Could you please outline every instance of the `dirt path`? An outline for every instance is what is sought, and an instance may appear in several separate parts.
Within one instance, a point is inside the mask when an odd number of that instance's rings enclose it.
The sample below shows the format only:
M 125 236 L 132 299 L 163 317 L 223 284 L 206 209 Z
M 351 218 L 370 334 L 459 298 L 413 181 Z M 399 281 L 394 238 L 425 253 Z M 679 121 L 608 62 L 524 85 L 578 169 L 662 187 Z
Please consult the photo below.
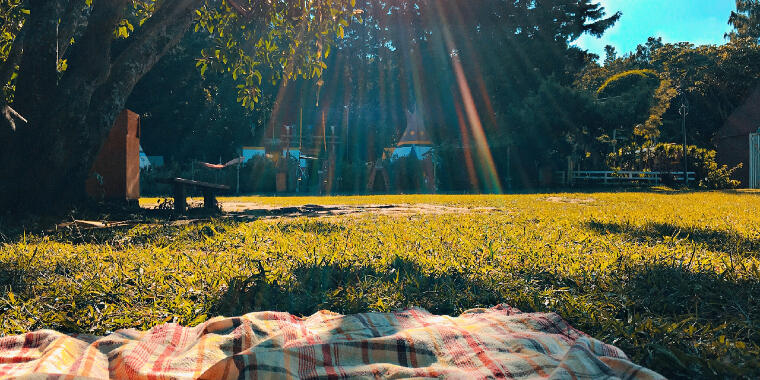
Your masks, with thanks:
M 222 218 L 249 221 L 264 219 L 295 218 L 300 217 L 314 217 L 319 218 L 351 215 L 368 214 L 394 216 L 431 215 L 450 214 L 499 212 L 504 210 L 490 207 L 460 207 L 432 204 L 375 204 L 353 205 L 320 205 L 310 204 L 299 206 L 275 206 L 251 202 L 222 201 L 220 204 L 223 211 Z M 97 230 L 129 227 L 140 224 L 156 224 L 155 220 L 138 219 L 129 220 L 93 221 L 87 220 L 71 220 L 56 225 L 54 229 L 91 230 Z M 179 219 L 174 219 L 170 211 L 161 211 L 163 216 L 170 218 L 168 225 L 185 225 L 208 220 L 210 216 L 203 211 L 203 202 L 198 200 L 191 200 L 187 202 L 191 209 L 189 214 Z M 148 212 L 160 212 L 156 208 L 146 207 L 142 210 Z
M 469 208 L 430 204 L 396 204 L 338 205 L 311 205 L 280 207 L 255 203 L 237 202 L 221 202 L 222 208 L 225 213 L 232 217 L 249 217 L 253 218 L 282 217 L 299 217 L 303 216 L 316 217 L 338 216 L 356 214 L 369 214 L 399 216 L 404 216 L 424 214 L 484 213 L 500 211 L 500 209 L 487 207 Z

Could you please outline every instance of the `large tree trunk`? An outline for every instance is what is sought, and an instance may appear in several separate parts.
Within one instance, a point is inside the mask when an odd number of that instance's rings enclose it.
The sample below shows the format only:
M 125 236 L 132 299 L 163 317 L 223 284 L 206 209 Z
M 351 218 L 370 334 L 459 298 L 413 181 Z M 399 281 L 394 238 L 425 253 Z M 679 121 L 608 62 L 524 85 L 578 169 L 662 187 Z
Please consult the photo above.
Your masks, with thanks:
M 31 167 L 30 163 L 40 163 L 42 167 L 46 166 L 41 161 L 47 161 L 50 146 L 57 131 L 46 126 L 46 112 L 50 103 L 54 100 L 57 78 L 57 66 L 56 31 L 60 10 L 58 1 L 42 0 L 29 0 L 29 6 L 31 13 L 24 27 L 24 49 L 19 68 L 13 107 L 28 120 L 28 124 L 12 133 L 12 137 L 2 143 L 3 159 L 2 198 L 9 198 L 8 206 L 13 206 L 15 202 L 22 202 L 26 199 L 25 195 L 35 191 L 36 185 L 41 179 L 39 170 L 31 171 L 23 170 Z
M 167 51 L 176 45 L 192 23 L 195 8 L 200 5 L 201 0 L 166 0 L 156 12 L 130 39 L 126 48 L 116 59 L 112 59 L 110 50 L 115 26 L 121 19 L 128 0 L 96 0 L 85 31 L 71 51 L 69 59 L 70 69 L 58 80 L 57 63 L 60 53 L 56 30 L 58 20 L 63 13 L 78 9 L 79 3 L 63 7 L 60 0 L 32 0 L 30 6 L 31 14 L 27 26 L 26 45 L 35 47 L 25 51 L 21 62 L 14 105 L 29 121 L 29 126 L 15 130 L 7 141 L 0 142 L 2 164 L 0 168 L 0 210 L 19 209 L 26 211 L 39 211 L 64 210 L 85 199 L 84 184 L 99 149 L 135 85 Z
M 194 17 L 193 11 L 199 4 L 200 0 L 186 0 L 183 7 L 164 8 L 164 12 L 157 12 L 134 37 L 134 41 L 115 60 L 107 80 L 99 86 L 93 95 L 85 118 L 81 120 L 79 125 L 66 135 L 69 152 L 75 157 L 80 157 L 86 165 L 72 165 L 66 169 L 69 177 L 79 179 L 82 184 L 86 178 L 100 147 L 106 138 L 116 118 L 124 108 L 127 100 L 135 86 L 170 49 L 176 46 L 190 26 Z M 83 189 L 83 184 L 78 189 Z

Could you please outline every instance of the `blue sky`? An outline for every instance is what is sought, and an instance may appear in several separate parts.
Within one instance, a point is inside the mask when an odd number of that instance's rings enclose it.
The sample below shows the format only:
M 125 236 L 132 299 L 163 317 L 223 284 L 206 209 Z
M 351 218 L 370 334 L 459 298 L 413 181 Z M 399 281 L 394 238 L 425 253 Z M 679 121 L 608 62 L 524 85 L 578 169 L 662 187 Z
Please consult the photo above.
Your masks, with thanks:
M 599 0 L 610 15 L 620 10 L 624 15 L 614 27 L 608 30 L 602 38 L 584 35 L 575 44 L 604 58 L 604 46 L 609 44 L 616 47 L 619 55 L 635 50 L 637 45 L 645 42 L 649 36 L 663 37 L 663 43 L 687 41 L 697 44 L 725 44 L 724 34 L 732 28 L 727 23 L 731 11 L 735 9 L 735 0 Z

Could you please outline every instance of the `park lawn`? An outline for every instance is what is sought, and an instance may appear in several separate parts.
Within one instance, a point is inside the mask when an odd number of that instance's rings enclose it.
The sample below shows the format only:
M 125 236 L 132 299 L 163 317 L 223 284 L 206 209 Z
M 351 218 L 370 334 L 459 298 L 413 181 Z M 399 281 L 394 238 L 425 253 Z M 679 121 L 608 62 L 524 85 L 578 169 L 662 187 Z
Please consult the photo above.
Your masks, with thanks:
M 424 204 L 446 206 L 418 214 L 368 212 L 326 217 L 222 218 L 192 222 L 161 221 L 105 230 L 62 229 L 56 232 L 6 236 L 0 250 L 0 336 L 47 328 L 70 332 L 104 334 L 126 327 L 144 329 L 167 322 L 195 325 L 215 315 L 235 315 L 258 310 L 281 310 L 305 316 L 323 308 L 343 313 L 394 310 L 417 305 L 436 313 L 455 314 L 470 308 L 506 303 L 527 311 L 553 311 L 592 336 L 622 348 L 634 361 L 674 378 L 717 377 L 760 378 L 760 193 L 708 192 L 685 193 L 629 192 L 605 193 L 454 196 L 437 195 L 306 198 L 222 198 L 223 202 L 248 203 L 263 206 Z M 155 205 L 158 199 L 143 199 L 142 205 Z

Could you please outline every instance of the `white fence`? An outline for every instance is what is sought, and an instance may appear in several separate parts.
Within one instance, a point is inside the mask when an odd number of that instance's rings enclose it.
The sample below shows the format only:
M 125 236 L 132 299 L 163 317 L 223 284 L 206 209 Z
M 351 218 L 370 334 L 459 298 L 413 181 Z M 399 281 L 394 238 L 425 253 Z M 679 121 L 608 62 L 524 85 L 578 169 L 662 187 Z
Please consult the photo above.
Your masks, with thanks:
M 561 172 L 557 173 L 564 184 L 585 183 L 599 183 L 607 185 L 617 185 L 625 183 L 645 183 L 655 185 L 662 183 L 664 177 L 669 176 L 676 182 L 684 182 L 684 172 L 659 172 L 637 171 L 571 171 L 569 178 L 566 172 Z M 694 172 L 687 172 L 688 180 L 691 184 L 696 180 L 696 176 Z
M 749 176 L 750 174 L 749 182 L 750 188 L 755 189 L 760 189 L 760 128 L 757 133 L 750 134 L 750 151 Z

